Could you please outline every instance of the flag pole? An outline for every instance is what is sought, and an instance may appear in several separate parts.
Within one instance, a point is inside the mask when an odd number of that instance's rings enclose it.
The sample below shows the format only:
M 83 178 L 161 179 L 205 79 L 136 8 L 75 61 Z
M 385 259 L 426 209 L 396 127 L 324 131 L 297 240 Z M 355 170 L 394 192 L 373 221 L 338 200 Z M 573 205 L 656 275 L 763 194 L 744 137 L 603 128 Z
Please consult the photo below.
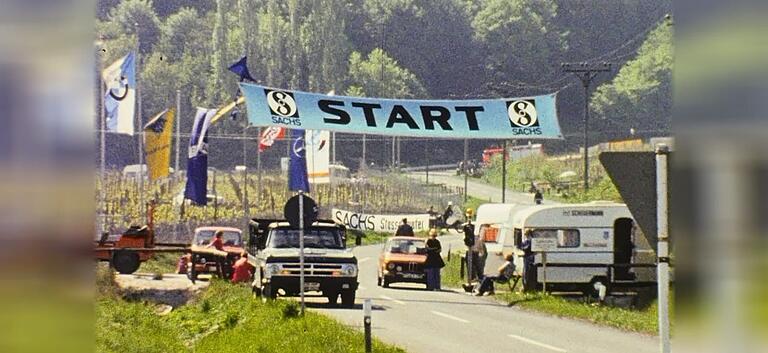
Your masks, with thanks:
M 140 217 L 145 216 L 144 193 L 144 184 L 143 186 L 145 168 L 143 167 L 144 151 L 142 118 L 142 106 L 141 93 L 139 85 L 140 79 L 140 67 L 141 63 L 140 50 L 140 41 L 138 29 L 138 23 L 134 23 L 134 27 L 136 36 L 136 59 L 135 68 L 137 104 L 137 111 L 136 118 L 138 122 L 138 127 L 139 173 L 138 185 L 139 193 L 139 203 Z
M 101 225 L 100 230 L 102 232 L 106 230 L 105 193 L 105 141 L 106 119 L 104 105 L 104 100 L 105 90 L 101 75 L 103 67 L 101 56 L 97 55 L 96 57 L 97 65 L 97 81 L 99 85 L 99 94 L 97 107 L 99 107 L 100 143 L 100 180 L 101 184 L 100 191 L 100 201 L 99 208 Z M 99 41 L 97 45 L 97 51 L 98 53 L 103 46 L 103 42 Z
M 176 91 L 176 124 L 175 128 L 176 134 L 176 146 L 175 163 L 174 176 L 176 180 L 179 172 L 180 154 L 180 137 L 181 103 L 181 96 L 180 91 L 178 88 Z
M 257 204 L 261 204 L 262 182 L 262 178 L 261 155 L 262 153 L 260 145 L 257 150 L 257 197 L 256 195 Z M 262 132 L 262 128 L 258 126 L 258 135 L 260 139 Z

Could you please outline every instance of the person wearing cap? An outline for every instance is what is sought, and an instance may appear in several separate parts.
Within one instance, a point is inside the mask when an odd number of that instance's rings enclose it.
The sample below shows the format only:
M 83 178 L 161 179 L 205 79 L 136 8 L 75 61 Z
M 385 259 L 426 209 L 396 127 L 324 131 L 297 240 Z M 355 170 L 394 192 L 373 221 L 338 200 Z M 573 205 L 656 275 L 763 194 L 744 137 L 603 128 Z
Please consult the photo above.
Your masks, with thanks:
M 440 274 L 441 268 L 445 266 L 445 264 L 441 256 L 441 244 L 437 237 L 438 234 L 437 229 L 433 228 L 429 232 L 429 238 L 426 243 L 427 257 L 424 266 L 425 272 L 427 276 L 427 290 L 433 290 L 437 291 L 441 290 L 441 278 Z
M 414 232 L 412 227 L 408 223 L 407 218 L 403 218 L 402 220 L 402 224 L 398 227 L 396 231 L 395 236 L 408 236 L 412 237 L 414 236 Z

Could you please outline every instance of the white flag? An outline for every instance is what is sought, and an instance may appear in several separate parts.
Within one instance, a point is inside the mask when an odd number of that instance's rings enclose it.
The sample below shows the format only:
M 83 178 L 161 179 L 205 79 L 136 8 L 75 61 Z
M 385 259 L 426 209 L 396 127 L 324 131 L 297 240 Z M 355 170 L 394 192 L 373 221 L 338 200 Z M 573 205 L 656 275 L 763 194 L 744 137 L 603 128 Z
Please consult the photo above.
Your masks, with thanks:
M 131 52 L 124 57 L 118 60 L 108 67 L 102 72 L 102 78 L 106 87 L 104 99 L 104 106 L 106 118 L 106 130 L 108 131 L 132 135 L 134 132 L 134 118 L 136 99 L 135 61 L 133 52 Z
M 330 170 L 329 166 L 330 152 L 330 133 L 326 130 L 309 130 L 305 131 L 306 155 L 309 183 L 322 184 L 330 182 Z

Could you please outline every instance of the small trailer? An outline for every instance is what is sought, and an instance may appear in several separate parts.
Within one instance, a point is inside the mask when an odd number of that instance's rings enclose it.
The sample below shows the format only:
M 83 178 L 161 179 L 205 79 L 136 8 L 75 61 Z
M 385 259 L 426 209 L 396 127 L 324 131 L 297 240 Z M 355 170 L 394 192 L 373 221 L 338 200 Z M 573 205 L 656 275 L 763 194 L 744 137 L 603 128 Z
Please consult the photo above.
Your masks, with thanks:
M 629 287 L 655 284 L 655 252 L 636 224 L 626 205 L 612 202 L 596 201 L 582 204 L 532 205 L 527 206 L 490 204 L 482 205 L 478 211 L 478 234 L 484 238 L 489 252 L 513 254 L 518 273 L 522 276 L 524 288 L 530 290 L 543 288 L 543 284 L 546 279 L 547 290 L 575 291 L 594 293 L 602 286 L 608 290 L 613 286 Z
M 103 233 L 98 240 L 94 240 L 94 256 L 97 261 L 102 261 L 109 262 L 110 266 L 122 274 L 130 274 L 135 272 L 140 267 L 141 263 L 152 258 L 155 253 L 160 252 L 183 252 L 187 251 L 187 246 L 183 244 L 163 244 L 155 242 L 155 234 L 153 224 L 154 203 L 150 203 L 147 212 L 147 225 L 141 226 L 132 226 L 120 235 L 115 236 L 108 233 Z

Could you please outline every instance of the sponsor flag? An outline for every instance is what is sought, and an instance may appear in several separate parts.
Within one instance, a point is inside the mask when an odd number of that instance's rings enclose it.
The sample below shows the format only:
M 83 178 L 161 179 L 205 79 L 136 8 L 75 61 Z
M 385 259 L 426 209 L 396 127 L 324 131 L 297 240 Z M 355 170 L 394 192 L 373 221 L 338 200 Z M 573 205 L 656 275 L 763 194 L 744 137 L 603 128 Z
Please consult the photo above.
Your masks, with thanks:
M 275 126 L 265 127 L 260 137 L 259 148 L 259 152 L 262 152 L 272 146 L 277 139 L 284 137 L 285 133 L 285 128 Z
M 307 173 L 306 155 L 304 137 L 304 130 L 292 130 L 293 141 L 290 155 L 289 176 L 289 190 L 294 191 L 298 191 L 300 190 L 308 193 L 310 191 Z
M 174 110 L 170 110 L 166 109 L 150 120 L 144 127 L 145 146 L 147 165 L 149 169 L 149 177 L 152 181 L 169 176 L 170 156 L 170 148 L 175 115 Z
M 307 130 L 305 135 L 306 147 L 306 155 L 309 181 L 314 184 L 325 184 L 330 182 L 330 152 L 330 132 L 326 130 Z
M 236 74 L 240 77 L 241 82 L 246 79 L 255 82 L 256 80 L 252 78 L 249 72 L 247 65 L 247 56 L 243 56 L 240 60 L 228 67 L 228 70 Z
M 134 117 L 136 97 L 135 62 L 134 52 L 131 52 L 124 57 L 118 60 L 108 67 L 102 72 L 102 78 L 106 87 L 104 99 L 104 106 L 106 118 L 106 125 L 105 127 L 107 131 L 133 135 L 134 131 Z
M 188 199 L 199 205 L 207 205 L 207 159 L 208 155 L 207 148 L 207 133 L 212 117 L 216 113 L 216 109 L 207 109 L 198 107 L 194 122 L 189 145 L 187 173 L 187 179 L 184 196 Z

